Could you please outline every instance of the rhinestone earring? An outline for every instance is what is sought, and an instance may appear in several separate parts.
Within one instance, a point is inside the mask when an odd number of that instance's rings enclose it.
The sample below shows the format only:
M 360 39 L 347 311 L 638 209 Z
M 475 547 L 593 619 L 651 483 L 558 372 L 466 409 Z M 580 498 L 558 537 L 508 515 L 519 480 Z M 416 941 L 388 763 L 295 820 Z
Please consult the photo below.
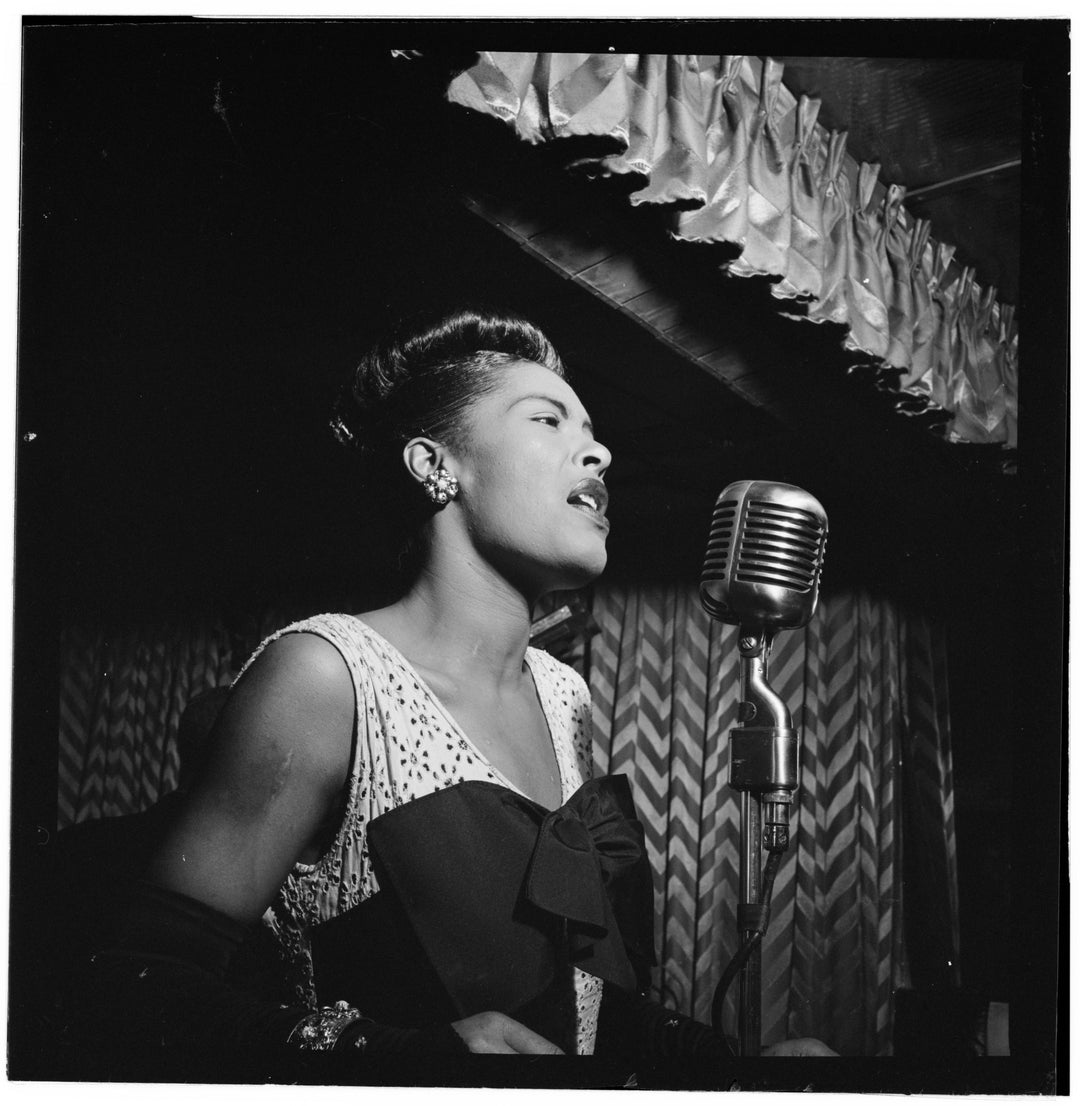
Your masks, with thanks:
M 440 506 L 444 505 L 455 497 L 459 487 L 457 478 L 443 468 L 439 468 L 425 476 L 423 483 L 424 490 L 433 504 Z

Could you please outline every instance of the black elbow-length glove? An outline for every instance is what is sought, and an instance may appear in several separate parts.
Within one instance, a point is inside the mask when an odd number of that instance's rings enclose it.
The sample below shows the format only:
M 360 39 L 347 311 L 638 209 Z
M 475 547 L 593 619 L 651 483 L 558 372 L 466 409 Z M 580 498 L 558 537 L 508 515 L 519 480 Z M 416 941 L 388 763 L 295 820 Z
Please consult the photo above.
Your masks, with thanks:
M 68 1029 L 78 1045 L 122 1069 L 176 1068 L 181 1079 L 213 1074 L 219 1079 L 335 1081 L 348 1075 L 362 1056 L 407 1059 L 468 1052 L 466 1045 L 449 1024 L 417 1029 L 387 1026 L 365 1018 L 342 1003 L 321 1012 L 269 1000 L 234 986 L 226 979 L 230 963 L 249 935 L 250 928 L 190 897 L 144 882 L 136 884 L 118 922 L 114 939 L 94 955 L 72 989 Z
M 635 993 L 605 985 L 600 1015 L 597 1044 L 598 1053 L 621 1057 L 634 1066 L 650 1065 L 663 1067 L 675 1062 L 689 1062 L 699 1069 L 714 1068 L 718 1071 L 727 1066 L 734 1055 L 726 1038 L 705 1024 L 679 1014 L 639 993 Z

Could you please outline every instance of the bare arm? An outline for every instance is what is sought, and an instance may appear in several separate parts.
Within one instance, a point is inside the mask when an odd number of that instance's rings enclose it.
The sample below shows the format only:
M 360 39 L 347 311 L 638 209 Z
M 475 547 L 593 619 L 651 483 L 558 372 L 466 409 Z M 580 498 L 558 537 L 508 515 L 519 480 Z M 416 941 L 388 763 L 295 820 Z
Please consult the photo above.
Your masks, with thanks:
M 293 865 L 314 844 L 319 828 L 335 805 L 347 783 L 355 709 L 352 681 L 344 660 L 330 643 L 312 634 L 288 634 L 269 645 L 235 686 L 214 729 L 212 751 L 176 822 L 152 860 L 146 876 L 151 882 L 195 899 L 244 924 L 260 917 Z

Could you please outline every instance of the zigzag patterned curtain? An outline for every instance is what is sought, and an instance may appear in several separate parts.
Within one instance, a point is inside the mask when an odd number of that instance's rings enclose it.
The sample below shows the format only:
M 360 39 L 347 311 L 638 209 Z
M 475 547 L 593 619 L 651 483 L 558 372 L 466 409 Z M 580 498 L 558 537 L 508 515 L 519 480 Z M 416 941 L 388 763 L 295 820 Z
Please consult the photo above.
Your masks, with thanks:
M 772 919 L 762 951 L 762 1032 L 766 1044 L 785 1037 L 817 1036 L 845 1055 L 887 1055 L 891 1051 L 892 991 L 911 982 L 906 951 L 902 849 L 911 849 L 937 899 L 930 944 L 958 972 L 957 873 L 942 633 L 923 619 L 903 616 L 888 602 L 850 595 L 823 598 L 809 627 L 777 636 L 769 678 L 804 737 L 792 837 L 774 887 Z M 740 676 L 735 630 L 705 616 L 694 587 L 598 588 L 592 609 L 599 628 L 590 659 L 597 769 L 630 775 L 657 881 L 658 969 L 653 982 L 658 999 L 707 1021 L 718 977 L 737 949 L 739 795 L 727 786 L 726 734 L 735 721 Z M 735 1032 L 733 987 L 724 1028 Z M 911 812 L 913 829 L 904 835 L 902 807 Z
M 897 411 L 905 415 L 943 414 L 951 440 L 1017 446 L 1018 328 L 1014 309 L 997 303 L 995 288 L 978 286 L 972 269 L 953 264 L 954 248 L 931 240 L 929 225 L 906 212 L 902 184 L 878 182 L 879 165 L 857 162 L 846 152 L 847 133 L 828 131 L 817 123 L 820 101 L 803 96 L 797 101 L 782 83 L 783 65 L 772 58 L 702 55 L 482 52 L 474 66 L 451 81 L 446 95 L 451 102 L 505 121 L 524 140 L 536 144 L 579 135 L 612 138 L 623 150 L 610 156 L 579 158 L 572 164 L 596 175 L 641 178 L 630 203 L 666 205 L 671 236 L 688 241 L 736 243 L 741 255 L 725 268 L 734 275 L 771 277 L 774 296 L 806 305 L 796 317 L 846 326 L 846 347 L 900 371 Z
M 113 632 L 76 626 L 66 627 L 61 636 L 59 761 L 58 766 L 58 830 L 80 821 L 134 813 L 147 808 L 177 785 L 178 762 L 175 738 L 182 710 L 194 695 L 232 679 L 230 639 L 219 622 L 205 624 L 126 628 Z

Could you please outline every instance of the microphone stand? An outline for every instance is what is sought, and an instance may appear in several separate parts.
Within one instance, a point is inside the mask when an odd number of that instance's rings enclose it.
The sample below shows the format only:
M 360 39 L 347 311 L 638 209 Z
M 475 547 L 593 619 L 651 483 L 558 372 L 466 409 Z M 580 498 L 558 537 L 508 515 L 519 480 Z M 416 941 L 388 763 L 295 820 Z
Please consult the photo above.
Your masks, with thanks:
M 740 975 L 739 1036 L 741 1056 L 759 1056 L 761 1048 L 761 940 L 767 927 L 772 878 L 780 855 L 789 845 L 789 809 L 798 783 L 798 735 L 792 727 L 789 710 L 768 684 L 768 659 L 772 645 L 772 633 L 756 628 L 739 627 L 741 694 L 737 724 L 730 732 L 729 783 L 741 792 L 740 889 L 738 925 L 745 962 Z M 713 1026 L 720 1027 L 725 984 L 723 979 L 714 996 Z M 763 893 L 762 869 L 762 847 L 769 852 L 773 862 Z

